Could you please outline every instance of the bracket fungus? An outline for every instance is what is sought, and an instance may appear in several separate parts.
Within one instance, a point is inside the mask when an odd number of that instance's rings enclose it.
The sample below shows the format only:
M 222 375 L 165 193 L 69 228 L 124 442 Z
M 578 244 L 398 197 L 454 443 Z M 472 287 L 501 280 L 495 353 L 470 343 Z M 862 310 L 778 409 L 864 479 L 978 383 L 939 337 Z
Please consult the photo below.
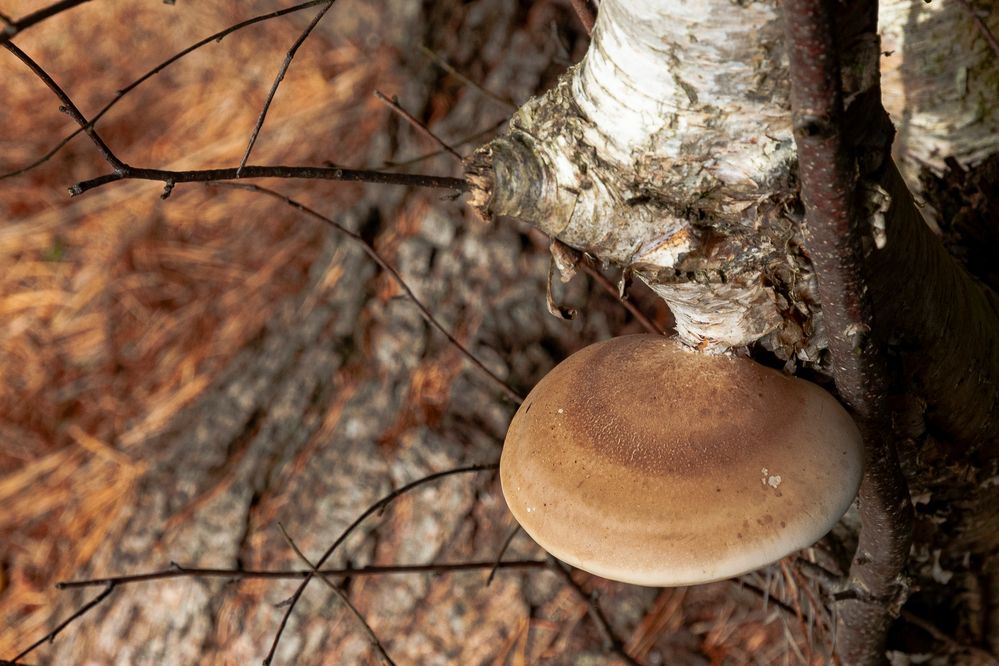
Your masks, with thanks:
M 848 509 L 858 489 L 863 468 L 863 447 L 858 427 L 837 400 L 817 386 L 741 358 L 703 355 L 661 336 L 633 334 L 592 345 L 565 359 L 536 385 L 512 420 L 501 457 L 501 483 L 508 506 L 525 531 L 556 558 L 602 577 L 641 585 L 676 586 L 714 581 L 754 570 L 821 539 Z

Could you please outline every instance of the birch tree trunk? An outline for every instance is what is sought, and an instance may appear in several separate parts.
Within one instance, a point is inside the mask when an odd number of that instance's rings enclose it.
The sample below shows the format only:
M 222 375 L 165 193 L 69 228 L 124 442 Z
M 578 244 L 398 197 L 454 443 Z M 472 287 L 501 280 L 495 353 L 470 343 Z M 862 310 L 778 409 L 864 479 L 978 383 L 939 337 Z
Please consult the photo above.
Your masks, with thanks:
M 787 370 L 801 365 L 821 374 L 833 374 L 827 350 L 833 337 L 857 349 L 867 331 L 830 330 L 817 295 L 815 271 L 803 246 L 789 96 L 787 50 L 777 3 L 677 2 L 670 0 L 603 0 L 587 57 L 542 98 L 532 100 L 516 113 L 505 136 L 480 149 L 468 165 L 472 204 L 484 217 L 511 216 L 531 223 L 566 243 L 638 276 L 666 301 L 675 315 L 677 334 L 684 343 L 709 353 L 769 351 L 785 362 Z M 923 222 L 889 155 L 893 131 L 882 106 L 878 63 L 881 49 L 870 5 L 849 2 L 837 17 L 836 36 L 845 109 L 846 137 L 856 163 L 867 285 L 876 323 L 870 334 L 893 358 L 895 439 L 903 443 L 903 466 L 921 507 L 916 527 L 938 524 L 945 509 L 950 545 L 957 534 L 963 550 L 956 551 L 931 529 L 918 534 L 909 568 L 916 585 L 940 595 L 940 576 L 930 574 L 930 553 L 945 553 L 946 566 L 965 573 L 980 566 L 986 586 L 994 585 L 996 531 L 982 528 L 990 523 L 999 426 L 999 299 L 964 272 Z M 875 612 L 861 611 L 843 628 L 865 636 L 866 646 L 843 658 L 850 662 L 881 661 L 888 623 L 904 603 L 907 583 L 900 577 L 869 593 L 881 607 Z M 867 552 L 887 524 L 867 524 L 856 566 L 887 553 Z M 983 115 L 972 127 L 969 141 L 955 140 L 952 147 L 984 147 L 974 137 L 995 123 Z M 941 508 L 934 500 L 968 492 L 959 512 Z M 910 137 L 924 130 L 911 122 L 909 147 L 923 145 Z M 848 602 L 842 609 L 848 615 L 863 602 Z
M 966 168 L 974 168 L 999 150 L 999 110 L 995 92 L 999 86 L 999 59 L 982 28 L 989 29 L 993 35 L 999 28 L 999 12 L 976 15 L 974 5 L 955 2 L 933 3 L 885 0 L 881 3 L 880 18 L 884 103 L 898 131 L 894 152 L 908 183 L 917 187 L 922 170 L 929 170 L 939 175 L 946 171 L 948 158 Z

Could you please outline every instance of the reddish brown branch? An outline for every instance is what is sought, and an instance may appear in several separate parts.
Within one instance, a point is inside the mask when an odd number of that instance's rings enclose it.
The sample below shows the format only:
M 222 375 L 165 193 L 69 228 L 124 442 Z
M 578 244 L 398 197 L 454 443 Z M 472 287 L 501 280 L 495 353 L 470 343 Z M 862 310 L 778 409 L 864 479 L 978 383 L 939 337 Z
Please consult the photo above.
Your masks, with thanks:
M 869 333 L 874 326 L 863 267 L 862 218 L 857 203 L 856 158 L 843 134 L 843 101 L 832 11 L 827 0 L 786 0 L 783 7 L 792 89 L 793 127 L 798 153 L 802 197 L 806 210 L 803 235 L 806 250 L 815 268 L 836 388 L 857 419 L 865 440 L 867 466 L 859 495 L 862 524 L 858 547 L 850 572 L 849 584 L 858 597 L 840 604 L 837 650 L 841 659 L 849 664 L 874 664 L 883 661 L 887 629 L 905 594 L 903 573 L 911 540 L 912 510 L 906 485 L 898 464 L 887 402 L 888 382 L 883 352 Z M 866 30 L 876 29 L 871 20 Z M 868 10 L 859 6 L 851 11 Z
M 612 282 L 598 269 L 592 265 L 588 257 L 584 257 L 580 263 L 582 270 L 588 275 L 602 288 L 616 300 L 651 334 L 665 335 L 665 332 L 630 301 L 622 295 Z
M 979 15 L 974 7 L 966 0 L 956 0 L 969 15 L 983 37 L 989 45 L 996 57 L 999 57 L 999 41 L 992 32 L 987 24 Z
M 571 0 L 572 7 L 588 35 L 591 35 L 595 24 L 596 16 L 590 4 L 590 0 Z

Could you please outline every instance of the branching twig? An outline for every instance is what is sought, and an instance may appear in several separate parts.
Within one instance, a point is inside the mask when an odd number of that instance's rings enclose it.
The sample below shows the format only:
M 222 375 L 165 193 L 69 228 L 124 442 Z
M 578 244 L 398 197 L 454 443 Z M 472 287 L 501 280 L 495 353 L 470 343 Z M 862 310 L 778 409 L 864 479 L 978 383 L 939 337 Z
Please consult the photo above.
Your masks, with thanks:
M 19 19 L 14 20 L 4 15 L 3 21 L 7 24 L 0 33 L 0 44 L 5 44 L 13 37 L 24 30 L 65 11 L 90 1 L 91 0 L 61 0 L 50 5 L 37 10 Z
M 326 4 L 316 15 L 299 36 L 288 51 L 265 100 L 252 131 L 247 146 L 241 159 L 237 171 L 237 177 L 241 177 L 248 160 L 278 89 L 286 74 L 298 50 L 318 24 L 332 7 L 336 0 L 327 0 Z
M 496 573 L 500 566 L 502 559 L 513 540 L 522 528 L 519 524 L 515 524 L 506 537 L 497 554 L 495 560 L 495 566 L 491 569 L 486 581 L 486 586 L 490 585 Z
M 826 0 L 787 0 L 783 6 L 792 88 L 793 129 L 798 152 L 802 196 L 806 209 L 803 235 L 805 248 L 815 268 L 824 322 L 829 333 L 829 348 L 836 388 L 857 419 L 865 441 L 867 465 L 860 492 L 861 529 L 857 551 L 850 572 L 850 587 L 866 592 L 863 598 L 845 602 L 839 607 L 841 626 L 836 633 L 839 656 L 849 664 L 880 663 L 883 658 L 886 633 L 893 614 L 904 600 L 905 586 L 902 577 L 911 539 L 912 510 L 904 478 L 899 468 L 886 399 L 888 388 L 886 364 L 881 349 L 869 334 L 874 324 L 864 278 L 860 212 L 857 208 L 856 158 L 843 135 L 843 105 L 838 58 L 833 33 L 833 11 Z
M 467 190 L 467 183 L 462 179 L 456 178 L 324 167 L 248 166 L 243 168 L 240 176 L 236 168 L 181 171 L 173 171 L 133 167 L 120 160 L 102 139 L 91 122 L 86 119 L 69 96 L 37 62 L 12 43 L 1 44 L 31 69 L 62 102 L 62 109 L 77 123 L 93 142 L 103 157 L 113 167 L 113 173 L 78 183 L 69 189 L 72 195 L 78 195 L 91 189 L 116 181 L 132 179 L 159 181 L 165 183 L 164 196 L 168 195 L 176 183 L 187 182 L 211 182 L 221 180 L 231 180 L 241 177 L 248 178 L 267 177 L 323 179 L 343 181 L 355 181 L 448 189 L 460 192 Z
M 281 523 L 278 523 L 279 530 L 289 546 L 304 563 L 309 566 L 312 573 L 319 577 L 322 582 L 328 586 L 355 617 L 367 635 L 371 644 L 380 654 L 384 662 L 391 666 L 395 666 L 395 662 L 390 657 L 379 639 L 364 617 L 349 599 L 345 591 L 320 572 L 307 556 L 302 552 Z
M 399 115 L 422 134 L 430 139 L 460 162 L 464 159 L 460 154 L 436 135 L 430 129 L 402 107 L 395 98 L 390 98 L 377 90 L 374 93 L 377 98 L 383 102 L 394 112 Z
M 0 180 L 22 174 L 46 162 L 71 140 L 88 128 L 94 125 L 127 94 L 149 79 L 189 54 L 204 46 L 213 42 L 219 42 L 228 35 L 257 23 L 279 17 L 313 7 L 329 0 L 310 0 L 297 5 L 267 13 L 233 24 L 194 43 L 157 65 L 135 80 L 117 91 L 116 96 L 97 112 L 86 125 L 77 129 L 65 137 L 51 149 L 32 163 L 11 172 L 0 174 Z
M 105 583 L 107 588 L 79 609 L 69 617 L 40 639 L 15 656 L 11 661 L 17 662 L 43 644 L 54 640 L 58 634 L 75 621 L 91 610 L 107 598 L 112 593 L 115 588 L 115 583 Z
M 370 516 L 381 511 L 389 504 L 400 496 L 418 487 L 445 477 L 462 473 L 470 473 L 488 470 L 494 470 L 498 468 L 497 464 L 473 465 L 435 473 L 409 483 L 399 488 L 380 499 L 370 506 L 351 523 L 339 536 L 323 554 L 315 564 L 317 568 L 322 567 L 335 551 L 360 524 Z M 286 603 L 286 609 L 275 635 L 270 649 L 263 663 L 268 664 L 272 661 L 285 627 L 297 603 L 313 576 L 313 572 L 309 572 L 305 578 Z
M 173 563 L 170 568 L 142 573 L 109 577 L 63 581 L 56 584 L 56 588 L 62 590 L 110 585 L 119 586 L 180 578 L 220 578 L 238 580 L 262 579 L 269 580 L 301 580 L 315 573 L 312 569 L 288 570 L 253 570 L 234 568 L 208 568 L 190 567 Z M 359 567 L 329 568 L 318 570 L 322 575 L 332 578 L 412 574 L 439 574 L 491 569 L 498 564 L 493 559 L 455 563 L 378 565 Z M 543 568 L 549 565 L 548 560 L 511 560 L 499 562 L 498 570 L 513 570 Z
M 511 401 L 519 405 L 523 398 L 511 387 L 488 368 L 444 327 L 436 319 L 415 295 L 397 270 L 382 258 L 370 243 L 359 234 L 348 229 L 332 219 L 293 199 L 275 191 L 257 185 L 237 183 L 219 183 L 220 186 L 260 193 L 283 201 L 297 210 L 325 223 L 359 243 L 366 254 L 377 264 L 392 277 L 407 297 L 416 307 L 426 322 L 441 333 L 471 362 L 497 385 Z
M 27 648 L 7 663 L 15 663 L 44 643 L 52 640 L 63 630 L 105 599 L 116 587 L 134 584 L 178 578 L 220 578 L 236 580 L 260 579 L 275 580 L 303 580 L 318 574 L 325 579 L 403 574 L 441 574 L 490 569 L 490 577 L 498 570 L 519 570 L 548 568 L 551 564 L 547 560 L 516 560 L 497 562 L 490 560 L 453 563 L 427 564 L 375 565 L 353 568 L 315 569 L 310 561 L 310 569 L 285 571 L 277 570 L 255 570 L 187 567 L 173 563 L 169 569 L 119 576 L 59 582 L 56 587 L 61 590 L 105 586 L 105 590 L 99 595 L 50 632 Z
M 93 127 L 89 123 L 69 96 L 36 61 L 14 44 L 9 42 L 1 45 L 25 64 L 58 98 L 63 106 L 59 108 L 81 126 L 81 130 L 85 132 L 98 149 L 104 159 L 117 171 L 125 166 L 104 142 Z

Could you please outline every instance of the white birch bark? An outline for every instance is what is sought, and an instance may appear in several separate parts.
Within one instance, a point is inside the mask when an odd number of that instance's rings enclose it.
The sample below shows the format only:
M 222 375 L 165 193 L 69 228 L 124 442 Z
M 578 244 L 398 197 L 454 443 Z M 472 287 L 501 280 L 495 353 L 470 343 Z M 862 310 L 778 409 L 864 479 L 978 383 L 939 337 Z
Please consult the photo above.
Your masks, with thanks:
M 588 54 L 552 92 L 525 105 L 513 118 L 509 134 L 482 149 L 470 168 L 470 178 L 482 188 L 471 199 L 485 215 L 511 215 L 533 223 L 567 244 L 632 270 L 672 306 L 681 340 L 705 350 L 718 351 L 743 346 L 767 336 L 782 356 L 814 360 L 822 340 L 817 329 L 804 333 L 789 311 L 811 312 L 811 277 L 794 255 L 794 228 L 779 212 L 794 155 L 782 30 L 776 5 L 765 2 L 742 4 L 725 1 L 603 0 Z
M 923 168 L 940 175 L 946 169 L 944 159 L 952 157 L 964 168 L 972 167 L 999 151 L 999 107 L 996 103 L 996 92 L 999 88 L 999 60 L 968 11 L 957 2 L 924 2 L 920 0 L 881 0 L 879 26 L 884 54 L 881 61 L 884 104 L 898 130 L 894 150 L 896 160 L 912 189 L 918 186 L 918 175 Z M 978 16 L 995 34 L 999 34 L 999 11 L 993 9 Z
M 788 82 L 783 31 L 777 2 L 738 3 L 725 0 L 603 0 L 589 51 L 552 91 L 522 107 L 511 120 L 509 133 L 481 149 L 470 162 L 471 202 L 484 216 L 509 215 L 530 222 L 569 245 L 635 273 L 669 304 L 682 342 L 714 353 L 758 343 L 790 362 L 818 363 L 826 339 L 810 265 L 800 248 Z M 909 159 L 938 169 L 948 154 L 967 164 L 999 149 L 998 109 L 987 102 L 994 96 L 997 66 L 966 15 L 931 10 L 919 0 L 888 0 L 881 25 L 898 68 L 885 74 L 885 85 L 901 93 L 888 93 Z M 879 42 L 867 36 L 868 42 L 841 45 L 841 72 L 847 107 L 878 85 Z M 871 242 L 880 249 L 889 240 L 883 224 L 892 202 L 877 185 L 868 184 Z M 943 55 L 927 55 L 930 43 L 950 45 Z M 903 38 L 913 23 L 928 32 Z M 936 63 L 919 79 L 927 58 Z M 954 39 L 941 39 L 940 30 L 954 32 Z

